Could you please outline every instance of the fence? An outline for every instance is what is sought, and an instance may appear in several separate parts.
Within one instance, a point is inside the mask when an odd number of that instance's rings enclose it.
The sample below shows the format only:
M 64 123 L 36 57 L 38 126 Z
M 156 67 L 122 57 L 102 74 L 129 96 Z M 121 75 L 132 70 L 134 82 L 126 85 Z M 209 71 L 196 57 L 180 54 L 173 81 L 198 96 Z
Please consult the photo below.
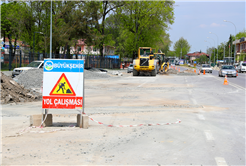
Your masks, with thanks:
M 84 59 L 85 61 L 85 68 L 93 67 L 98 68 L 117 69 L 118 69 L 122 66 L 121 65 L 120 59 L 112 58 L 108 57 L 94 56 L 87 55 L 79 56 L 75 56 L 69 55 L 69 56 L 62 54 L 52 54 L 52 59 Z M 9 66 L 9 68 L 11 68 L 10 66 L 15 67 L 25 66 L 33 61 L 42 60 L 44 60 L 44 58 L 50 58 L 50 54 L 34 53 L 34 54 L 30 52 L 31 53 L 21 54 L 20 52 L 19 56 L 17 53 L 14 57 L 9 55 L 10 54 L 4 54 L 4 65 L 9 64 L 11 58 L 11 63 Z

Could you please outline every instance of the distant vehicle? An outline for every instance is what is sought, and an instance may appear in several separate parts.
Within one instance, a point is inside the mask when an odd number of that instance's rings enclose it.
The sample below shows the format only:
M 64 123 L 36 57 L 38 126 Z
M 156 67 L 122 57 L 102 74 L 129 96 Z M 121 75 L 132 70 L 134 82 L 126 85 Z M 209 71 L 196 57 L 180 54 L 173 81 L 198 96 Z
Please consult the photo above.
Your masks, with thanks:
M 241 73 L 246 72 L 246 62 L 243 62 L 241 61 L 238 66 L 237 68 L 239 73 Z
M 12 77 L 16 77 L 15 76 L 20 74 L 21 72 L 32 69 L 38 69 L 43 68 L 44 62 L 45 61 L 34 61 L 32 62 L 25 67 L 14 68 L 12 73 Z
M 175 65 L 180 65 L 178 61 L 177 62 L 176 60 Z
M 212 69 L 210 65 L 208 64 L 202 64 L 200 68 L 200 72 L 203 73 L 204 70 L 206 73 L 212 73 Z
M 232 65 L 225 65 L 221 66 L 221 67 L 218 73 L 218 75 L 219 77 L 223 76 L 224 78 L 225 75 L 235 77 L 237 77 L 236 73 L 237 74 L 235 67 Z
M 187 65 L 190 66 L 191 66 L 189 62 Z
M 129 73 L 133 72 L 133 64 L 130 64 L 127 69 L 127 73 Z

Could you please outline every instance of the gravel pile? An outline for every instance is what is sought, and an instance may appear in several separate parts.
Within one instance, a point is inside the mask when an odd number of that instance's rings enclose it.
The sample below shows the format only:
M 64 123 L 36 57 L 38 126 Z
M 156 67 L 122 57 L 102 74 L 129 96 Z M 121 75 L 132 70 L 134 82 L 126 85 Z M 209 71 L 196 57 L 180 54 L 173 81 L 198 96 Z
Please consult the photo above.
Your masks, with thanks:
M 23 72 L 19 75 L 14 78 L 15 81 L 22 85 L 26 88 L 28 89 L 35 88 L 40 88 L 42 87 L 43 77 L 43 69 L 31 69 Z M 101 72 L 101 71 L 97 69 L 92 69 L 94 70 L 85 70 L 85 79 L 93 79 L 108 78 L 111 76 L 106 73 L 108 72 Z
M 40 88 L 42 87 L 43 75 L 43 69 L 32 69 L 24 71 L 22 73 L 14 78 L 14 80 L 18 83 L 22 85 L 26 88 L 28 89 L 35 88 Z
M 106 73 L 108 72 L 102 72 L 99 70 L 95 70 L 97 69 L 93 70 L 85 70 L 85 79 L 97 79 L 104 78 L 108 78 L 111 76 Z
M 3 73 L 7 76 L 11 77 L 12 75 L 12 71 L 2 71 L 2 73 Z

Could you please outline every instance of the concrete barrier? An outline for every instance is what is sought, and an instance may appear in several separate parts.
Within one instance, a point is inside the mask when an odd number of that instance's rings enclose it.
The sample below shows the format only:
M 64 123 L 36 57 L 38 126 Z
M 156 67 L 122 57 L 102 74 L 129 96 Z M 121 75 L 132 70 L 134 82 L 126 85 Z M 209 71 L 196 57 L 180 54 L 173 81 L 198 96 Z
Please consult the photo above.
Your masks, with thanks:
M 89 127 L 89 119 L 88 115 L 82 115 L 82 126 L 80 126 L 80 121 L 81 117 L 80 119 L 80 114 L 77 114 L 77 125 L 78 127 L 88 129 Z
M 39 115 L 31 115 L 30 118 L 30 126 L 34 126 L 39 127 L 41 125 L 42 121 L 42 114 L 37 114 Z M 43 124 L 43 126 L 52 126 L 53 122 L 53 118 L 52 114 L 47 114 L 47 117 Z M 43 116 L 43 119 L 45 119 L 45 113 Z

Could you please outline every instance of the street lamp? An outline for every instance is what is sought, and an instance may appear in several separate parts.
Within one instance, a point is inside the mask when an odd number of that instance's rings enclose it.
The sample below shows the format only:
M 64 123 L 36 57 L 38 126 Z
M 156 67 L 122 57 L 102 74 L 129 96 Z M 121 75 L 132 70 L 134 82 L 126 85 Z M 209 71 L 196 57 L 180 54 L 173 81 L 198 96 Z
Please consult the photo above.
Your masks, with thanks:
M 229 22 L 233 24 L 235 28 L 235 41 L 234 54 L 234 62 L 235 64 L 236 56 L 236 28 L 235 24 L 230 21 L 224 20 L 224 22 Z
M 209 37 L 206 37 L 212 39 L 214 42 L 214 46 L 215 44 L 215 40 L 213 38 Z M 214 50 L 214 65 L 215 63 L 215 48 Z
M 34 54 L 35 42 L 35 33 L 44 34 L 41 32 L 34 32 L 33 43 L 33 61 L 34 59 Z
M 51 4 L 50 13 L 51 17 L 50 18 L 50 59 L 52 59 L 52 0 L 51 0 Z M 84 106 L 83 108 L 83 113 L 84 111 Z M 82 115 L 81 117 L 81 122 L 82 120 Z
M 211 55 L 210 53 L 209 60 L 211 66 Z M 205 42 L 208 42 L 210 45 L 211 47 L 211 43 L 207 41 L 205 39 Z
M 218 61 L 218 42 L 219 38 L 218 37 L 215 33 L 209 32 L 211 34 L 215 34 L 217 37 L 217 63 Z

